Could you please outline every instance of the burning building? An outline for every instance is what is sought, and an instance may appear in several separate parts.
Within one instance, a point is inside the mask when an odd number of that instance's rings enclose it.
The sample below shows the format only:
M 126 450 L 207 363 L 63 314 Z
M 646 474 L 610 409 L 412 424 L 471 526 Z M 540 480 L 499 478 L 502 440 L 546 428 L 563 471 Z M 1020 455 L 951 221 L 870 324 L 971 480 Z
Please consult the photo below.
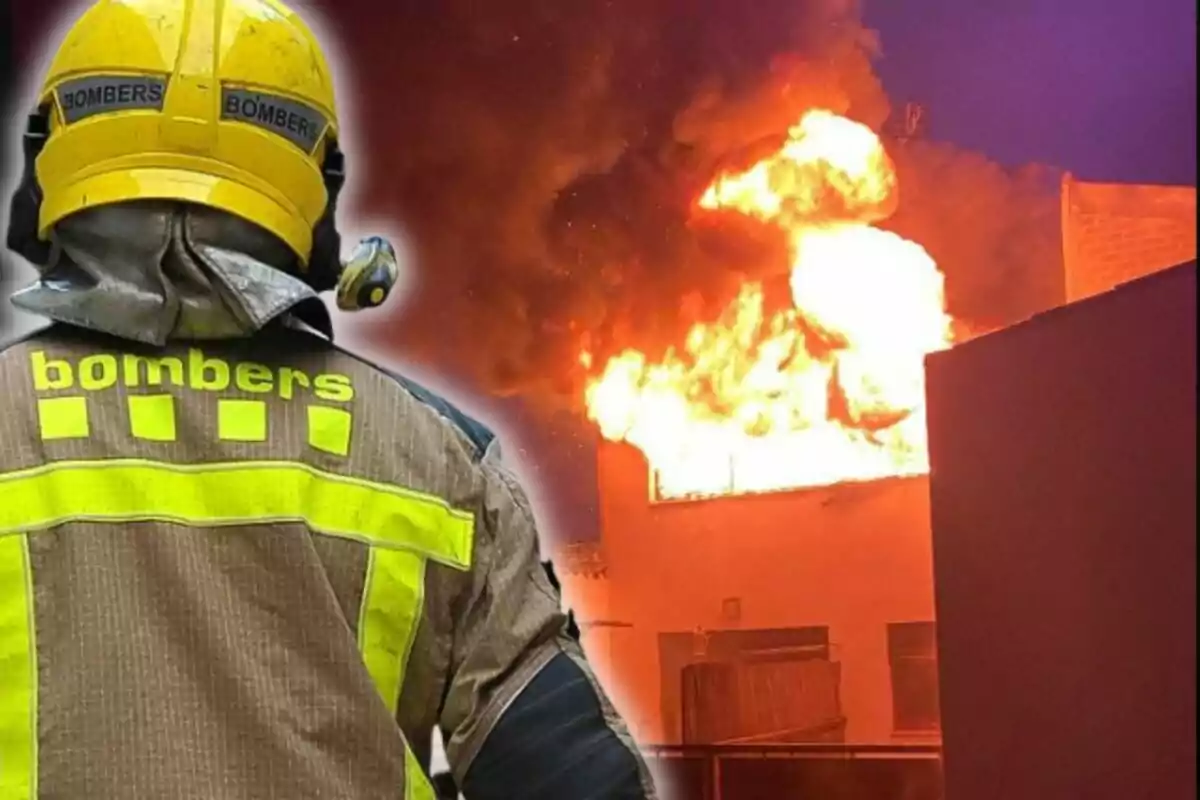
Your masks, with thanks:
M 600 451 L 601 512 L 611 589 L 609 614 L 631 626 L 606 631 L 616 685 L 638 696 L 626 705 L 644 738 L 659 741 L 701 741 L 763 738 L 879 741 L 899 733 L 935 734 L 937 721 L 935 681 L 926 679 L 924 697 L 902 698 L 892 714 L 890 666 L 930 670 L 932 606 L 925 490 L 919 476 L 926 471 L 922 383 L 924 354 L 950 346 L 954 325 L 944 306 L 942 273 L 921 246 L 878 227 L 898 202 L 895 171 L 881 140 L 866 126 L 818 109 L 801 118 L 780 150 L 742 172 L 720 176 L 699 198 L 701 212 L 744 214 L 781 228 L 788 238 L 790 303 L 771 310 L 761 284 L 747 284 L 718 322 L 693 328 L 684 347 L 654 364 L 632 349 L 613 357 L 588 391 L 588 410 L 606 438 L 635 446 L 608 445 Z M 775 685 L 791 699 L 751 708 L 742 697 L 737 715 L 704 696 L 705 687 L 739 681 L 705 666 L 731 660 L 754 661 L 751 692 Z M 892 622 L 893 658 L 888 657 L 886 620 Z M 915 687 L 923 681 L 914 671 L 899 678 Z
M 974 335 L 947 312 L 945 277 L 924 247 L 884 228 L 902 191 L 885 147 L 871 129 L 819 109 L 801 117 L 781 149 L 744 170 L 721 175 L 698 197 L 697 215 L 739 213 L 780 229 L 787 240 L 789 302 L 780 303 L 765 282 L 748 282 L 719 319 L 694 326 L 683 343 L 656 359 L 631 348 L 598 365 L 587 395 L 589 414 L 606 440 L 599 453 L 601 544 L 589 550 L 587 577 L 566 565 L 568 591 L 585 623 L 586 643 L 643 741 L 670 743 L 809 741 L 877 743 L 940 738 L 924 392 L 924 357 Z M 1041 312 L 1195 256 L 1195 188 L 1087 185 L 1067 176 L 1062 180 L 1062 257 L 1057 275 L 1041 276 Z
M 803 116 L 780 151 L 741 173 L 719 177 L 698 200 L 701 210 L 727 210 L 762 220 L 785 231 L 791 264 L 787 271 L 790 299 L 781 310 L 768 310 L 762 284 L 747 284 L 718 322 L 693 326 L 684 347 L 652 365 L 635 349 L 612 358 L 587 392 L 588 411 L 606 439 L 631 442 L 654 464 L 655 493 L 662 499 L 758 492 L 924 472 L 922 361 L 925 354 L 948 346 L 952 339 L 951 319 L 944 310 L 943 275 L 921 246 L 871 224 L 889 217 L 898 199 L 895 172 L 881 141 L 868 127 L 819 109 Z

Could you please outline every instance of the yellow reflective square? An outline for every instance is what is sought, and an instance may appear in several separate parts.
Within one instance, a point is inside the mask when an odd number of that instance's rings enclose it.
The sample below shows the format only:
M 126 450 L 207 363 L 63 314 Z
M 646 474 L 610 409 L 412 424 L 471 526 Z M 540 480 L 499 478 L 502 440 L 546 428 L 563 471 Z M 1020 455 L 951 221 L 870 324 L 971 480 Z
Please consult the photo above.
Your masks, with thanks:
M 87 398 L 82 396 L 38 399 L 37 406 L 41 438 L 47 440 L 85 438 L 90 435 L 89 415 Z
M 229 441 L 260 442 L 267 440 L 267 407 L 264 401 L 223 399 L 218 401 L 218 439 Z
M 347 456 L 349 452 L 352 427 L 352 414 L 344 409 L 311 405 L 307 407 L 308 439 L 309 444 L 316 449 L 336 455 Z
M 176 424 L 175 399 L 172 395 L 132 395 L 128 397 L 128 404 L 131 434 L 136 438 L 153 441 L 175 441 L 177 437 Z

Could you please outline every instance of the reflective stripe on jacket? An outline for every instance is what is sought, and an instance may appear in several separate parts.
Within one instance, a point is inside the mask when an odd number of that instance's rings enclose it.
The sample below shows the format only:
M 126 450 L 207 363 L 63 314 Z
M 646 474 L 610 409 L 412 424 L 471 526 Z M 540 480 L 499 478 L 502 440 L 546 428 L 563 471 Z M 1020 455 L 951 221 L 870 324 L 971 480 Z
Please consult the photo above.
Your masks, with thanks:
M 175 345 L 159 351 L 60 326 L 15 343 L 0 355 L 0 599 L 0 798 L 407 798 L 433 798 L 425 772 L 432 728 L 443 727 L 450 762 L 460 779 L 506 706 L 556 654 L 573 650 L 556 593 L 539 563 L 536 533 L 524 492 L 501 464 L 492 433 L 432 395 L 305 333 L 279 328 L 245 341 Z

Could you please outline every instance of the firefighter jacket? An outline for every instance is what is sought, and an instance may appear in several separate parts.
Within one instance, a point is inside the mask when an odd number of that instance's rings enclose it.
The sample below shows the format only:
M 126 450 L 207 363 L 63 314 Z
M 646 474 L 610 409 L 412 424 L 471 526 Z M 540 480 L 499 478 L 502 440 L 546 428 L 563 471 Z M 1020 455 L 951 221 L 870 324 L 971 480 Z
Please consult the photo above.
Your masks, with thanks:
M 586 797 L 653 798 L 645 766 L 567 629 L 558 594 L 540 563 L 535 526 L 526 495 L 503 465 L 492 433 L 423 388 L 337 349 L 324 338 L 275 324 L 243 339 L 153 346 L 58 324 L 3 349 L 0 384 L 6 407 L 0 417 L 0 798 L 170 798 L 175 799 L 433 798 L 427 774 L 431 732 L 440 725 L 455 776 L 469 798 L 572 797 L 570 773 L 587 776 Z

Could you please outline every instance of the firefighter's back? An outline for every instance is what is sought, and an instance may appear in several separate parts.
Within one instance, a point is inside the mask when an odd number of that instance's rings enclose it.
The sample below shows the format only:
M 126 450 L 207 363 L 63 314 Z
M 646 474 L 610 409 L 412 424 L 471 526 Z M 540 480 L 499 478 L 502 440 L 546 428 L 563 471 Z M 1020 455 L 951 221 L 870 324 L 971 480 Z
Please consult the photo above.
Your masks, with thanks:
M 471 467 L 476 439 L 396 380 L 315 337 L 279 329 L 245 340 L 151 348 L 56 325 L 0 352 L 0 387 L 8 406 L 0 417 L 0 798 L 403 798 L 406 774 L 423 794 L 428 787 L 401 730 L 420 737 L 437 719 L 438 665 L 448 662 L 448 601 L 469 571 L 478 488 Z

